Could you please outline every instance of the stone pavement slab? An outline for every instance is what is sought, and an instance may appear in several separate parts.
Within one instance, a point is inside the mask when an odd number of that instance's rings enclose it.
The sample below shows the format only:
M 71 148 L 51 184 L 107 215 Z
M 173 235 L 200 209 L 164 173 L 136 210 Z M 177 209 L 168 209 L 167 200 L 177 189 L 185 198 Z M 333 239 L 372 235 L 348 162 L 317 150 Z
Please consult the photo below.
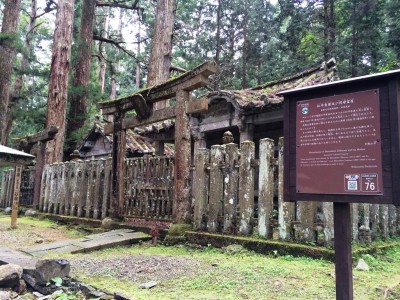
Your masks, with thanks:
M 32 270 L 35 269 L 35 264 L 36 266 L 37 259 L 30 255 L 22 252 L 5 247 L 1 247 L 0 250 L 0 265 L 7 264 L 17 264 L 21 266 L 24 270 L 24 271 L 28 270 Z
M 122 245 L 131 244 L 151 239 L 151 236 L 141 232 L 136 232 L 130 229 L 120 229 L 98 234 L 93 234 L 80 239 L 75 239 L 52 243 L 33 246 L 21 249 L 24 252 L 36 257 L 41 257 L 50 254 L 75 253 L 82 253 Z

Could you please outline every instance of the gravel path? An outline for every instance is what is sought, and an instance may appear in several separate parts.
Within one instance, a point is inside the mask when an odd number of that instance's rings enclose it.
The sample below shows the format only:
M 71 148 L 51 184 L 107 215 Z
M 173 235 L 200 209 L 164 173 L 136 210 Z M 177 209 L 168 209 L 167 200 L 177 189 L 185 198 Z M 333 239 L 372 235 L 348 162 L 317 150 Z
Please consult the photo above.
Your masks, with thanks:
M 154 281 L 161 282 L 165 280 L 176 278 L 183 276 L 200 274 L 210 267 L 208 264 L 191 258 L 174 256 L 174 257 L 167 256 L 145 255 L 137 254 L 139 255 L 127 255 L 111 258 L 99 258 L 88 256 L 76 258 L 69 258 L 71 265 L 71 275 L 84 274 L 96 277 L 99 276 L 108 276 L 119 279 L 124 279 L 136 283 L 143 283 L 149 281 Z

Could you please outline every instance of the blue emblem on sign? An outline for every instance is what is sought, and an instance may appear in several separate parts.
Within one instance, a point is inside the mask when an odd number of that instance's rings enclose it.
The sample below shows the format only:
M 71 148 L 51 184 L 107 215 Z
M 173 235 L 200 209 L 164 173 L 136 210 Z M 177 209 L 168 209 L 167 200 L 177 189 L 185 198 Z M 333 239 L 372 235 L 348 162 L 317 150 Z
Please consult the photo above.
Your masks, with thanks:
M 304 114 L 304 115 L 308 113 L 309 112 L 309 108 L 307 107 L 303 107 L 301 110 L 302 114 Z

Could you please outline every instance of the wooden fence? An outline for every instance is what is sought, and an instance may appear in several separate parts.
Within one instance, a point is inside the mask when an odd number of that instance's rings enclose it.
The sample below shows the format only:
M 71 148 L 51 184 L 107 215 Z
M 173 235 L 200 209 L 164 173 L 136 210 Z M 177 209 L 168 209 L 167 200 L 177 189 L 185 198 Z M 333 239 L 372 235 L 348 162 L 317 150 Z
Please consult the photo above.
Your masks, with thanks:
M 50 165 L 46 165 L 43 171 L 39 211 L 57 214 L 93 218 L 104 218 L 112 213 L 112 207 L 110 207 L 111 177 L 111 158 L 69 162 Z M 173 162 L 173 158 L 145 156 L 141 158 L 134 158 L 126 159 L 124 180 L 125 198 L 124 215 L 129 216 L 163 219 L 169 219 L 172 214 Z
M 260 140 L 258 152 L 254 143 L 247 141 L 242 143 L 239 148 L 237 144 L 215 145 L 209 149 L 199 149 L 195 158 L 193 172 L 192 193 L 193 220 L 195 229 L 232 234 L 255 235 L 267 238 L 324 244 L 331 244 L 333 237 L 333 203 L 309 202 L 288 203 L 283 201 L 283 137 L 277 142 L 270 139 Z M 94 160 L 78 161 L 49 165 L 44 167 L 39 208 L 43 212 L 91 218 L 103 218 L 113 213 L 110 206 L 111 178 L 111 158 Z M 144 156 L 146 157 L 126 159 L 124 182 L 125 196 L 124 216 L 172 220 L 173 186 L 174 162 L 173 158 Z M 352 204 L 352 231 L 354 240 L 363 240 L 400 235 L 400 208 L 386 205 Z M 12 191 L 12 171 L 5 171 L 3 175 L 0 203 L 2 207 L 10 206 Z M 30 178 L 35 174 L 30 168 Z M 259 154 L 256 160 L 255 153 Z
M 137 216 L 164 219 L 172 219 L 172 213 L 173 185 L 174 163 L 174 159 L 166 156 L 158 157 L 145 156 L 141 158 L 134 158 L 126 159 L 125 182 L 125 201 L 126 205 L 125 212 L 127 216 Z
M 35 167 L 29 166 L 23 168 L 21 175 L 20 200 L 20 205 L 25 206 L 31 206 L 33 202 L 34 179 L 35 175 Z M 3 171 L 2 178 L 0 194 L 0 207 L 4 208 L 7 207 L 11 207 L 12 203 L 12 199 L 14 178 L 14 169 L 11 169 Z
M 305 202 L 292 203 L 283 201 L 283 137 L 277 145 L 270 139 L 261 139 L 259 145 L 259 159 L 255 160 L 255 143 L 247 141 L 242 143 L 240 149 L 237 144 L 215 145 L 209 149 L 200 149 L 195 159 L 195 171 L 193 187 L 194 209 L 194 223 L 195 229 L 232 234 L 255 235 L 267 238 L 274 238 L 284 240 L 294 240 L 302 242 L 314 242 L 318 244 L 331 244 L 333 237 L 333 203 Z M 352 231 L 354 240 L 380 237 L 397 236 L 400 232 L 400 209 L 389 205 L 352 204 Z M 258 177 L 258 183 L 253 182 Z M 253 188 L 258 186 L 258 191 Z

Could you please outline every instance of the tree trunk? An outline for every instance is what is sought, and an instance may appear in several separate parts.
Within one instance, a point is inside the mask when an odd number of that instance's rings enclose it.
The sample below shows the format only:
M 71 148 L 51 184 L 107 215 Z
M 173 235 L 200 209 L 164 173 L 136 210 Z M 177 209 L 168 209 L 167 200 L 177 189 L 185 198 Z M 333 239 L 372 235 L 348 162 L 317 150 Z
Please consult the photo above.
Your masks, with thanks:
M 334 0 L 330 0 L 330 17 L 329 15 L 330 23 L 330 56 L 332 56 L 327 59 L 329 59 L 332 57 L 336 57 L 336 27 L 335 10 L 334 5 L 335 1 Z
M 102 46 L 101 41 L 99 45 L 100 60 L 100 64 L 99 81 L 100 85 L 101 93 L 104 93 L 105 89 L 105 78 L 107 65 L 106 58 L 107 60 L 107 55 L 103 45 Z M 101 36 L 103 37 L 107 37 L 108 28 L 109 24 L 109 10 L 107 7 L 105 10 L 104 8 L 104 13 L 101 32 Z
M 216 51 L 215 60 L 217 68 L 217 71 L 214 76 L 214 90 L 218 90 L 219 89 L 221 73 L 220 75 L 220 62 L 221 42 L 221 31 L 222 5 L 221 0 L 218 0 L 217 17 L 217 21 L 216 42 Z
M 249 15 L 250 3 L 247 1 L 245 1 L 245 7 L 243 23 L 243 39 L 242 60 L 242 89 L 248 88 L 247 87 L 247 69 L 248 49 L 248 43 L 249 45 L 248 36 Z
M 168 80 L 172 57 L 172 45 L 173 31 L 176 8 L 175 0 L 158 0 L 157 3 L 156 14 L 154 28 L 154 36 L 153 36 L 147 80 L 147 88 L 164 82 Z M 168 103 L 165 101 L 160 101 L 153 107 L 156 109 L 160 109 L 166 107 Z
M 115 99 L 117 95 L 117 81 L 116 77 L 118 73 L 119 65 L 119 50 L 117 47 L 115 50 L 115 56 L 114 61 L 111 65 L 111 86 L 110 99 Z M 123 17 L 123 9 L 120 9 L 119 21 L 118 30 L 118 34 L 121 38 L 122 37 Z
M 52 61 L 51 63 L 49 89 L 47 106 L 46 127 L 54 125 L 59 128 L 54 140 L 48 142 L 46 146 L 45 161 L 47 165 L 62 160 L 63 156 L 63 152 L 65 127 L 68 79 L 70 64 L 73 24 L 74 10 L 74 0 L 60 0 L 58 3 L 58 11 L 57 11 L 53 45 Z
M 356 20 L 356 12 L 357 14 L 356 5 L 357 7 L 356 1 L 353 0 L 352 22 L 352 40 L 351 59 L 351 77 L 355 77 L 357 74 L 357 46 L 358 42 L 357 39 Z
M 85 124 L 87 106 L 88 86 L 90 78 L 93 37 L 93 23 L 95 14 L 96 0 L 83 0 L 82 14 L 80 26 L 80 30 L 78 40 L 77 54 L 74 69 L 73 86 L 73 90 L 69 100 L 70 105 L 69 109 L 67 129 L 66 134 L 68 142 L 69 152 L 71 152 L 76 149 L 77 141 L 73 137 L 73 132 L 81 128 Z
M 19 16 L 21 5 L 21 0 L 7 0 L 5 4 L 3 13 L 2 30 L 1 32 L 4 38 L 7 36 L 7 39 L 2 40 L 0 47 L 0 124 L 0 144 L 5 145 L 8 137 L 7 126 L 8 112 L 11 83 L 11 79 L 14 63 L 16 37 L 18 28 Z
M 138 90 L 140 89 L 141 75 L 140 67 L 140 63 L 141 62 L 137 61 L 136 69 L 136 73 L 135 80 L 136 87 Z M 141 41 L 140 43 L 141 35 L 140 21 L 139 19 L 138 32 L 138 37 L 137 52 L 137 56 L 139 59 L 140 55 L 140 48 Z
M 328 12 L 329 8 L 328 6 L 329 6 L 328 0 L 324 0 L 323 2 L 324 12 L 324 50 L 323 52 L 324 60 L 327 61 L 329 60 L 329 25 L 330 25 Z
M 37 0 L 32 0 L 31 3 L 29 19 L 30 18 L 29 26 L 29 30 L 26 36 L 24 47 L 25 51 L 22 55 L 19 68 L 20 70 L 20 74 L 16 76 L 14 82 L 12 95 L 9 99 L 10 102 L 7 122 L 6 133 L 8 135 L 11 129 L 12 123 L 12 115 L 15 111 L 22 96 L 22 89 L 26 80 L 25 70 L 28 68 L 29 62 L 29 57 L 32 52 L 31 48 L 32 38 L 34 34 L 36 24 Z

